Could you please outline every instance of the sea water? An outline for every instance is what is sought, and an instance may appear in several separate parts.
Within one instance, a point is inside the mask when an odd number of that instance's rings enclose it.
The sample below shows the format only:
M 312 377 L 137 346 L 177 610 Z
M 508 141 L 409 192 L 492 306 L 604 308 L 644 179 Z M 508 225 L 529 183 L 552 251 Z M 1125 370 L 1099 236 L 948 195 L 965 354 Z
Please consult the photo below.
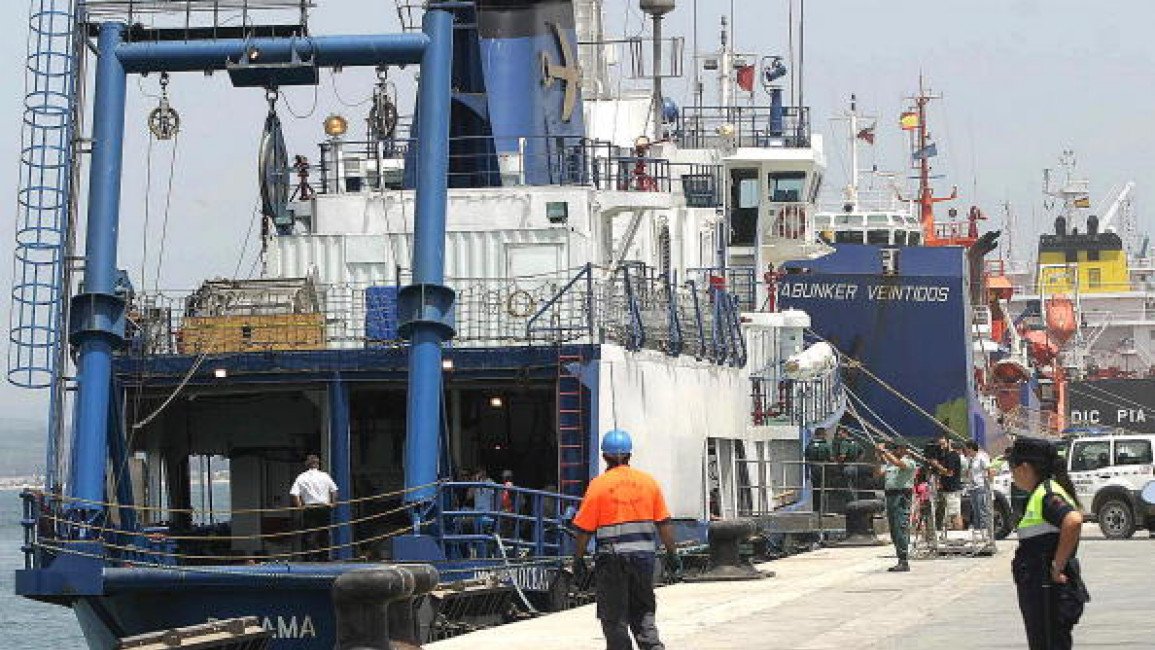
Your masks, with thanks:
M 69 608 L 46 604 L 19 597 L 14 594 L 14 572 L 24 566 L 24 557 L 21 551 L 23 532 L 20 523 L 22 505 L 18 490 L 0 490 L 0 648 L 10 648 L 22 650 L 83 650 L 87 648 L 75 617 Z

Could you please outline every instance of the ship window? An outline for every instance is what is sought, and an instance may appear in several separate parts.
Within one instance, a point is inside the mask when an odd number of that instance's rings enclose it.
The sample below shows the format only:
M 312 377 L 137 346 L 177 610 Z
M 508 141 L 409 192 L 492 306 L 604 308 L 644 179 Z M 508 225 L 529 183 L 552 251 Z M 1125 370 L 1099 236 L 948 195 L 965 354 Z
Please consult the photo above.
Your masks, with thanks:
M 1115 465 L 1144 465 L 1153 463 L 1152 450 L 1150 441 L 1144 440 L 1117 440 L 1115 444 Z
M 1102 286 L 1102 273 L 1101 269 L 1093 268 L 1087 271 L 1088 286 L 1095 288 Z
M 1100 261 L 1100 250 L 1090 250 L 1086 252 L 1088 261 Z
M 903 230 L 899 230 L 894 233 L 895 244 L 898 245 L 903 246 L 907 245 L 907 232 Z
M 867 221 L 869 225 L 888 225 L 890 220 L 888 214 L 872 214 L 867 216 Z
M 883 229 L 877 229 L 875 230 L 871 230 L 867 232 L 867 243 L 877 245 L 884 245 L 890 243 L 890 231 Z
M 806 172 L 782 172 L 769 174 L 770 200 L 774 202 L 802 202 L 802 195 L 806 177 Z
M 855 231 L 838 231 L 836 234 L 836 243 L 845 243 L 860 244 L 864 243 L 864 233 L 861 231 Z
M 744 209 L 747 208 L 757 208 L 760 202 L 759 195 L 759 187 L 756 179 L 752 178 L 743 178 L 738 183 L 738 194 L 737 207 Z
M 908 238 L 908 245 L 915 246 L 919 245 L 921 242 L 921 233 L 911 232 Z

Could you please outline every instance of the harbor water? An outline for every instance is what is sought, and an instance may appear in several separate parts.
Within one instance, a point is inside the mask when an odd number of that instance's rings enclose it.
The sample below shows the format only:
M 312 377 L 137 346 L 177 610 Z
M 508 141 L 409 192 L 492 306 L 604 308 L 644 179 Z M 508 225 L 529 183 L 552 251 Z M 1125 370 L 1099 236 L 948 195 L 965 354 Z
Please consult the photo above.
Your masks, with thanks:
M 23 649 L 41 648 L 57 650 L 84 650 L 86 646 L 76 620 L 70 609 L 36 602 L 16 596 L 14 592 L 14 572 L 23 566 L 23 555 L 20 549 L 22 542 L 22 530 L 20 526 L 21 504 L 18 490 L 0 490 L 0 645 L 6 648 Z

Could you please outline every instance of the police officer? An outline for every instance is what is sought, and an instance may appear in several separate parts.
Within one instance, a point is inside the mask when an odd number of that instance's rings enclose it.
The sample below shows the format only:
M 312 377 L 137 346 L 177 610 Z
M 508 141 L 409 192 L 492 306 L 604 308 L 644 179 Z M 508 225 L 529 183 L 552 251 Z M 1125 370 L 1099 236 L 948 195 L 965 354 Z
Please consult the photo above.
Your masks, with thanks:
M 885 501 L 887 518 L 892 541 L 895 547 L 898 560 L 896 565 L 887 570 L 893 572 L 906 572 L 910 570 L 908 561 L 910 509 L 917 468 L 915 461 L 907 455 L 907 446 L 900 442 L 891 443 L 890 450 L 884 443 L 877 446 L 879 456 L 884 463 L 875 473 L 884 477 Z
M 809 465 L 809 474 L 812 486 L 815 494 L 814 503 L 818 505 L 819 512 L 825 512 L 827 508 L 826 472 L 828 471 L 827 463 L 831 461 L 832 455 L 830 446 L 826 438 L 826 429 L 821 427 L 816 429 L 804 452 L 804 457 Z
M 1031 650 L 1066 650 L 1072 647 L 1072 630 L 1090 597 L 1082 580 L 1076 554 L 1083 520 L 1073 486 L 1055 447 L 1045 439 L 1018 438 L 1007 456 L 1015 485 L 1030 494 L 1023 517 L 1018 526 L 1019 543 L 1012 565 L 1019 603 Z
M 846 488 L 844 493 L 846 502 L 856 499 L 860 467 L 858 463 L 864 458 L 865 451 L 859 442 L 851 437 L 848 429 L 844 426 L 839 426 L 833 446 L 832 453 L 839 466 L 839 472 Z
M 596 554 L 595 559 L 597 616 L 601 622 L 608 650 L 632 650 L 630 631 L 641 650 L 664 650 L 655 623 L 656 600 L 653 587 L 656 537 L 660 538 L 666 549 L 666 572 L 676 576 L 681 570 L 667 507 L 661 490 L 653 477 L 629 466 L 633 443 L 627 431 L 615 429 L 604 435 L 601 448 L 608 470 L 591 481 L 573 523 L 576 528 L 575 573 L 585 573 L 584 555 L 591 536 L 596 535 Z

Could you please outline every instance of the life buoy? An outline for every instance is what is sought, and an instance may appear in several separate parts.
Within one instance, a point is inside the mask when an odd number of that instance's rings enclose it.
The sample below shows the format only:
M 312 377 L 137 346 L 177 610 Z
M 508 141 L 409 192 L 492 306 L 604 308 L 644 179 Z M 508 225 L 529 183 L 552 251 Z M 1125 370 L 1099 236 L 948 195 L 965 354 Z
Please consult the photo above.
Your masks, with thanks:
M 523 289 L 517 289 L 510 294 L 506 302 L 506 310 L 509 315 L 518 318 L 526 318 L 533 314 L 536 307 L 536 301 L 530 293 Z
M 797 239 L 801 237 L 804 231 L 805 225 L 801 206 L 792 206 L 784 206 L 780 211 L 778 222 L 779 223 L 778 232 L 779 237 L 791 239 Z

